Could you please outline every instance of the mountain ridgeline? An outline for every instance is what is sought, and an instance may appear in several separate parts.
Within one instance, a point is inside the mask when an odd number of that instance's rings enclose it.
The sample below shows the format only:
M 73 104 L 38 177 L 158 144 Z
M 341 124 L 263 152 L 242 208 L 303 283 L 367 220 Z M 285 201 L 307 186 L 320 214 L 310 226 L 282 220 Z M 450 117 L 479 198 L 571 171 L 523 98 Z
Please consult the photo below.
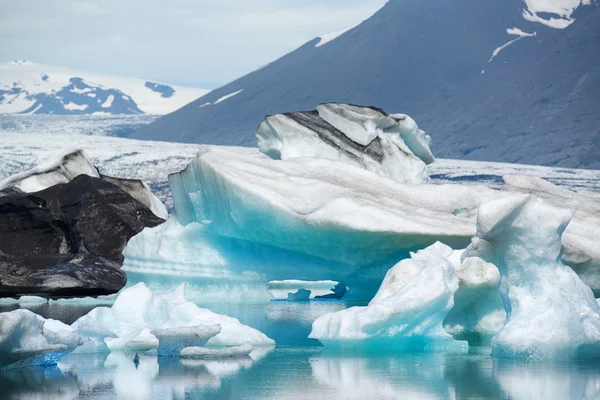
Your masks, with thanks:
M 433 138 L 433 150 L 438 157 L 600 169 L 600 7 L 596 3 L 578 6 L 570 16 L 553 15 L 547 12 L 531 13 L 523 0 L 429 0 L 390 0 L 383 8 L 366 21 L 331 41 L 321 45 L 321 39 L 317 38 L 263 68 L 238 79 L 137 131 L 134 138 L 197 143 L 255 146 L 255 129 L 267 114 L 310 109 L 323 102 L 343 102 L 376 106 L 390 111 L 410 114 Z

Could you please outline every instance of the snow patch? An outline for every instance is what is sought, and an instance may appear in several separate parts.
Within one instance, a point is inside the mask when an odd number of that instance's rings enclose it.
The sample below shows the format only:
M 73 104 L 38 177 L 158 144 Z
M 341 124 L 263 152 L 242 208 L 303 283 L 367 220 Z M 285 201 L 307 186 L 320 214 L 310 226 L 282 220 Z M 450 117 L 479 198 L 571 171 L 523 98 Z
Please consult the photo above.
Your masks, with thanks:
M 336 32 L 320 36 L 320 41 L 314 46 L 316 47 L 320 47 L 336 39 L 345 33 L 354 28 L 355 27 L 350 27 L 352 28 L 347 28 L 343 30 Z
M 114 100 L 114 95 L 109 95 L 105 102 L 101 105 L 101 107 L 106 108 L 110 108 Z

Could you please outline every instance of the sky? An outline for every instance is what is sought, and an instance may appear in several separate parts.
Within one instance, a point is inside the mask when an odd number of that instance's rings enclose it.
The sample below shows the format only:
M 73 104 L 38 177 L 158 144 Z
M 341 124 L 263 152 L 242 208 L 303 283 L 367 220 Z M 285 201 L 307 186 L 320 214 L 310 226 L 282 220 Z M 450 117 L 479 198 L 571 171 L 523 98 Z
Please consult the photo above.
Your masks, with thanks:
M 387 0 L 53 0 L 0 0 L 0 61 L 24 60 L 67 67 L 79 70 L 130 76 L 168 83 L 210 88 L 218 87 L 272 61 L 316 37 L 354 26 L 370 16 L 383 6 Z

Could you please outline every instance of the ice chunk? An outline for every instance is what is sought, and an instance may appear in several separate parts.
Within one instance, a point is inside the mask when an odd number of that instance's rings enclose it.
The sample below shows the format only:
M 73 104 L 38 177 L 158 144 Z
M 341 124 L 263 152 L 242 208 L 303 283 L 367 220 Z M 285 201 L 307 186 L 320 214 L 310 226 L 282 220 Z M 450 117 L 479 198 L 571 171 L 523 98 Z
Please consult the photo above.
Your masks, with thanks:
M 205 359 L 224 358 L 247 357 L 254 350 L 254 346 L 248 342 L 242 345 L 220 349 L 215 349 L 200 347 L 188 347 L 181 350 L 180 357 L 184 359 Z
M 385 133 L 398 133 L 406 145 L 415 156 L 419 157 L 422 161 L 428 165 L 436 161 L 430 148 L 431 144 L 431 137 L 421 130 L 413 119 L 409 116 L 405 114 L 392 114 L 391 117 L 395 119 L 396 125 L 386 129 Z
M 461 209 L 475 209 L 482 200 L 498 198 L 499 193 L 488 189 L 454 185 L 401 185 L 363 170 L 325 159 L 310 158 L 276 161 L 250 150 L 204 146 L 195 160 L 183 172 L 170 176 L 177 219 L 183 226 L 193 222 L 212 221 L 205 226 L 208 233 L 278 248 L 358 267 L 381 261 L 402 250 L 418 248 L 441 240 L 450 245 L 468 244 L 468 237 L 475 232 L 473 221 L 459 215 Z M 357 270 L 348 267 L 348 274 Z
M 455 269 L 459 282 L 459 288 L 455 295 L 455 304 L 444 321 L 444 327 L 446 331 L 454 335 L 461 334 L 468 334 L 489 335 L 487 338 L 499 331 L 505 323 L 506 313 L 498 289 L 500 278 L 500 274 L 496 266 L 476 257 L 470 257 L 461 262 L 460 257 L 455 265 Z
M 37 192 L 58 184 L 64 184 L 69 182 L 80 175 L 88 175 L 111 183 L 121 188 L 139 202 L 147 207 L 157 216 L 166 220 L 168 216 L 168 211 L 162 202 L 156 197 L 145 183 L 139 180 L 118 178 L 101 175 L 85 151 L 78 149 L 68 151 L 57 157 L 39 165 L 32 169 L 12 176 L 0 182 L 0 196 L 2 191 L 14 191 L 28 193 Z
M 402 183 L 426 183 L 430 181 L 425 163 L 413 154 L 398 134 L 384 134 L 379 125 L 381 121 L 372 123 L 371 133 L 365 133 L 368 139 L 356 141 L 351 137 L 352 130 L 342 131 L 331 125 L 320 117 L 318 112 L 298 112 L 274 115 L 266 118 L 257 130 L 257 143 L 261 152 L 276 160 L 286 160 L 302 157 L 323 158 L 337 161 L 370 171 L 382 176 L 388 177 Z M 388 116 L 386 125 L 395 124 L 395 120 Z M 365 110 L 374 111 L 369 108 Z
M 348 104 L 336 103 L 326 103 L 317 106 L 318 115 L 325 121 L 346 135 L 351 140 L 363 146 L 368 146 L 378 135 L 380 131 L 395 125 L 395 121 L 383 110 L 372 107 L 365 107 Z
M 503 177 L 505 182 L 504 189 L 513 192 L 532 194 L 560 207 L 569 207 L 577 210 L 571 222 L 563 234 L 562 241 L 561 258 L 563 262 L 573 268 L 585 283 L 591 287 L 596 295 L 600 295 L 600 245 L 600 203 L 597 199 L 585 193 L 576 193 L 566 189 L 560 188 L 549 182 L 536 177 L 521 175 L 508 175 Z
M 44 321 L 35 314 L 27 310 L 16 310 L 10 312 L 0 313 L 0 368 L 4 367 L 27 366 L 46 366 L 55 365 L 60 358 L 66 354 L 69 350 L 67 345 L 60 343 L 51 343 L 43 333 Z
M 153 193 L 146 183 L 140 180 L 130 179 L 116 178 L 102 175 L 101 178 L 106 181 L 111 183 L 119 187 L 128 193 L 139 202 L 143 204 L 151 210 L 153 214 L 165 220 L 168 219 L 169 214 L 164 204 Z
M 11 189 L 16 189 L 21 192 L 30 193 L 40 191 L 55 185 L 67 183 L 76 177 L 83 174 L 99 178 L 99 174 L 97 170 L 86 153 L 82 150 L 71 150 L 32 169 L 12 176 L 0 182 L 0 191 Z
M 453 265 L 445 259 L 452 253 L 452 249 L 440 243 L 436 243 L 428 248 L 412 254 L 410 259 L 404 260 L 388 271 L 379 291 L 367 307 L 353 307 L 337 312 L 324 315 L 314 322 L 310 338 L 318 339 L 327 347 L 353 348 L 357 347 L 373 351 L 437 351 L 441 350 L 464 351 L 468 348 L 467 342 L 456 341 L 445 331 L 442 325 L 444 319 L 454 304 L 454 294 L 459 286 Z
M 573 215 L 572 210 L 555 207 L 530 195 L 521 195 L 516 197 L 485 203 L 479 209 L 477 223 L 477 236 L 464 254 L 464 258 L 476 256 L 497 266 L 501 277 L 499 288 L 508 317 L 504 327 L 492 338 L 492 353 L 494 357 L 543 359 L 585 357 L 600 357 L 600 309 L 589 287 L 585 285 L 572 269 L 560 262 L 561 237 Z
M 329 280 L 315 281 L 291 280 L 281 280 L 277 281 L 270 281 L 267 285 L 267 289 L 274 299 L 290 299 L 290 295 L 294 297 L 302 292 L 305 296 L 302 301 L 306 301 L 311 299 L 342 298 L 347 290 L 346 286 L 338 282 Z
M 104 340 L 108 348 L 111 352 L 122 351 L 126 352 L 143 351 L 159 347 L 159 341 L 151 332 L 148 328 L 141 328 L 143 329 L 138 329 L 116 338 L 105 338 Z
M 237 319 L 214 313 L 209 310 L 201 308 L 186 300 L 184 292 L 184 285 L 179 286 L 175 291 L 162 295 L 155 295 L 142 282 L 121 292 L 111 308 L 99 307 L 77 320 L 72 327 L 82 335 L 86 334 L 93 339 L 103 338 L 110 351 L 141 351 L 159 347 L 159 339 L 152 333 L 156 333 L 165 340 L 164 353 L 169 353 L 169 346 L 174 346 L 168 336 L 178 337 L 183 344 L 189 343 L 195 345 L 202 342 L 210 336 L 209 345 L 233 346 L 249 342 L 255 345 L 275 345 L 274 341 L 258 331 L 240 323 Z M 222 331 L 214 336 L 216 328 L 212 325 L 220 325 Z M 101 347 L 97 346 L 94 351 L 102 351 Z
M 200 347 L 205 345 L 209 339 L 220 333 L 221 329 L 221 325 L 200 325 L 198 326 L 155 330 L 151 332 L 159 341 L 159 345 L 157 355 L 160 357 L 178 357 L 183 348 L 191 347 Z

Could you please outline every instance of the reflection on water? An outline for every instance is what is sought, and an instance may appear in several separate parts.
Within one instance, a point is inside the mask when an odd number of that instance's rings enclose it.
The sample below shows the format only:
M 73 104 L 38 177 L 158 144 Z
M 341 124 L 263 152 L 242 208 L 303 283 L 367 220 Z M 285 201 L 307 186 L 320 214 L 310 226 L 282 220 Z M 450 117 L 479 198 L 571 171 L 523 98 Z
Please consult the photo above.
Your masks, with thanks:
M 346 355 L 324 351 L 319 348 L 292 348 L 264 349 L 245 358 L 222 360 L 159 360 L 155 357 L 141 356 L 139 366 L 135 367 L 133 354 L 88 355 L 68 356 L 55 369 L 24 369 L 0 372 L 0 398 L 15 399 L 185 399 L 329 399 L 498 399 L 531 400 L 600 399 L 600 365 L 594 362 L 548 363 L 542 364 L 496 360 L 489 357 L 489 349 L 480 349 L 467 355 L 424 354 L 420 355 L 374 356 Z

